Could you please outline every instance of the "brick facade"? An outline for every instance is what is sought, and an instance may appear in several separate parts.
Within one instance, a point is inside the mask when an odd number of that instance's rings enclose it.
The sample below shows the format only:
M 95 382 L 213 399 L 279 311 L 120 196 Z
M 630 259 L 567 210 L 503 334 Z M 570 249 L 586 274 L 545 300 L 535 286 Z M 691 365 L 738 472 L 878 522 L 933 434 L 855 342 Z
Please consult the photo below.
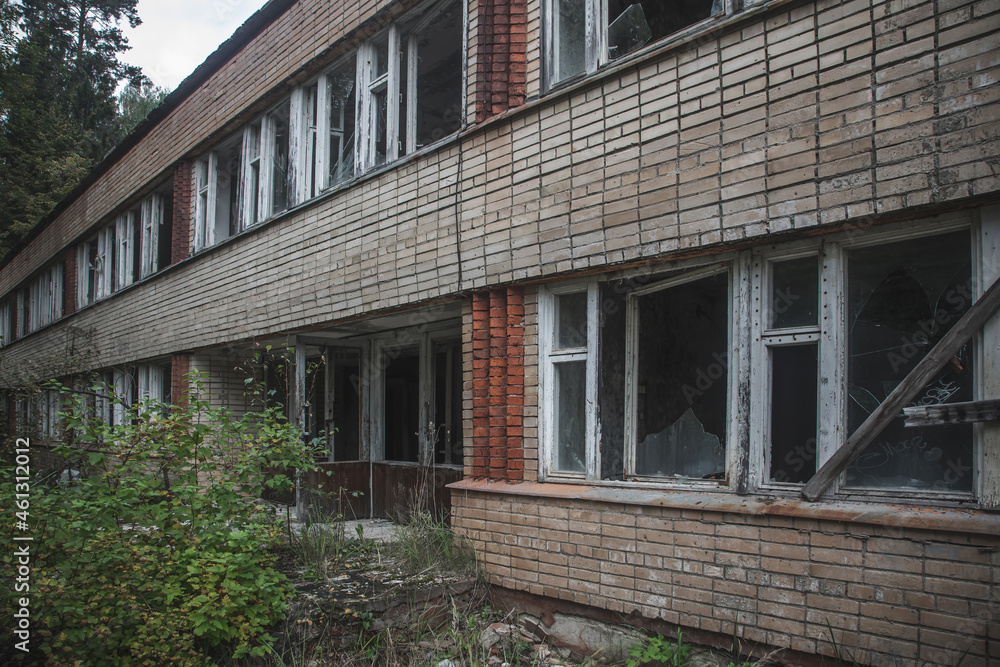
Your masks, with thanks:
M 453 493 L 454 524 L 471 539 L 492 584 L 557 601 L 563 600 L 631 619 L 669 637 L 679 625 L 688 639 L 729 649 L 734 634 L 746 644 L 792 649 L 773 657 L 797 664 L 820 664 L 808 655 L 835 656 L 832 639 L 864 664 L 962 664 L 989 665 L 1000 655 L 1000 638 L 997 634 L 1000 539 L 986 521 L 973 530 L 941 522 L 933 529 L 912 526 L 929 525 L 930 511 L 922 520 L 905 508 L 886 508 L 881 522 L 841 521 L 842 514 L 766 511 L 733 501 L 725 512 L 697 508 L 713 504 L 704 498 L 660 502 L 667 506 L 624 505 L 618 502 L 564 498 L 587 492 L 562 485 L 529 485 L 530 491 L 510 494 L 504 485 L 465 484 Z
M 477 122 L 524 104 L 526 97 L 527 0 L 501 0 L 499 1 L 478 3 L 478 43 L 476 70 L 476 95 L 475 116 Z
M 540 463 L 539 329 L 541 285 L 606 276 L 673 271 L 679 262 L 845 231 L 851 240 L 892 225 L 900 230 L 958 212 L 974 231 L 985 220 L 1000 221 L 1000 143 L 1000 6 L 980 1 L 778 0 L 692 29 L 552 91 L 544 90 L 541 74 L 543 2 L 469 2 L 467 127 L 456 135 L 338 187 L 191 257 L 192 161 L 344 53 L 366 31 L 404 10 L 395 4 L 301 0 L 238 51 L 0 271 L 0 293 L 11 299 L 12 324 L 20 315 L 14 291 L 52 258 L 64 258 L 67 317 L 3 348 L 3 364 L 26 366 L 41 350 L 67 348 L 78 331 L 93 332 L 96 354 L 85 363 L 95 369 L 172 356 L 171 388 L 181 396 L 187 368 L 203 371 L 212 404 L 249 409 L 237 369 L 256 341 L 339 337 L 354 325 L 360 338 L 443 304 L 462 316 L 465 479 L 452 487 L 453 525 L 471 539 L 490 581 L 509 590 L 612 614 L 669 635 L 675 625 L 711 644 L 738 639 L 790 651 L 789 660 L 832 655 L 831 638 L 865 662 L 954 664 L 968 650 L 965 666 L 1000 661 L 1000 554 L 996 512 L 967 501 L 907 505 L 837 501 L 803 504 L 788 493 L 680 492 L 650 482 L 546 483 Z M 75 313 L 75 244 L 172 172 L 174 230 L 170 268 Z M 1000 479 L 995 450 L 984 447 L 982 480 Z M 982 365 L 997 366 L 988 350 Z

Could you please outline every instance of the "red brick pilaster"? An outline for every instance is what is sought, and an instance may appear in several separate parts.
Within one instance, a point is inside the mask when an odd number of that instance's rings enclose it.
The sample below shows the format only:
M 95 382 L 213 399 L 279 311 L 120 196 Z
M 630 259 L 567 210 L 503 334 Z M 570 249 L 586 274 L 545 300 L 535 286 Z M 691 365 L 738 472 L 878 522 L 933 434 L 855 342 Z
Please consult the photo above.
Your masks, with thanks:
M 490 290 L 489 295 L 490 356 L 489 363 L 489 425 L 490 429 L 489 446 L 489 478 L 494 479 L 505 479 L 507 470 L 506 461 L 507 437 L 506 432 L 507 365 L 506 360 L 507 334 L 506 301 L 506 292 L 499 290 Z
M 171 247 L 171 265 L 176 263 L 188 257 L 190 253 L 191 225 L 192 221 L 191 209 L 193 204 L 192 191 L 193 186 L 192 181 L 192 163 L 188 161 L 177 162 L 175 167 L 173 182 L 173 213 Z
M 527 0 L 492 0 L 479 3 L 479 51 L 477 64 L 476 101 L 476 120 L 480 121 L 525 103 L 526 86 L 527 12 Z
M 490 354 L 489 343 L 489 297 L 487 292 L 478 292 L 473 295 L 473 324 L 472 328 L 473 346 L 473 387 L 472 391 L 473 411 L 473 473 L 475 477 L 487 477 L 489 468 L 489 358 Z
M 523 291 L 520 287 L 483 291 L 473 295 L 473 475 L 494 480 L 522 481 L 523 477 L 524 352 Z
M 507 460 L 508 480 L 520 482 L 523 478 L 523 424 L 524 402 L 524 347 L 523 343 L 524 325 L 523 289 L 511 287 L 506 290 L 507 314 L 506 338 L 507 380 L 506 429 L 507 443 Z
M 64 294 L 63 295 L 64 302 L 63 309 L 64 315 L 70 315 L 76 312 L 77 282 L 77 252 L 75 247 L 67 249 L 63 264 L 64 268 L 63 283 Z
M 191 370 L 190 354 L 173 354 L 171 362 L 171 401 L 174 405 L 181 406 L 186 406 L 188 401 L 189 383 L 188 375 Z

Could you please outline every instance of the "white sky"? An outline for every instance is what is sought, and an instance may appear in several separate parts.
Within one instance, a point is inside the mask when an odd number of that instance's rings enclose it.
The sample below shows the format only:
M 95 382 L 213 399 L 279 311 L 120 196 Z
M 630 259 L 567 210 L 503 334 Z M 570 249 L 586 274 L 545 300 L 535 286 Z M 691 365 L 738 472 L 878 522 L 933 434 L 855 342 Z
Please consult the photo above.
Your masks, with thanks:
M 119 57 L 126 63 L 139 66 L 154 84 L 172 90 L 199 65 L 251 15 L 265 4 L 266 0 L 139 0 L 137 7 L 142 22 L 135 30 L 123 25 L 123 30 L 132 48 Z

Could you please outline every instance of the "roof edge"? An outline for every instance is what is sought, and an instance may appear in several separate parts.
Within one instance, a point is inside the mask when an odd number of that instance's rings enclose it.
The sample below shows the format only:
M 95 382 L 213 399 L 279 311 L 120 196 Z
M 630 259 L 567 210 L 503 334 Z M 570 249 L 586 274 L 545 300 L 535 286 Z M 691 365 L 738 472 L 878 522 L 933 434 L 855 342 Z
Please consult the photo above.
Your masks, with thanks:
M 45 216 L 0 259 L 0 270 L 5 268 L 43 231 L 49 226 L 77 199 L 104 175 L 162 121 L 255 37 L 299 0 L 270 0 L 254 13 L 189 75 L 120 142 Z

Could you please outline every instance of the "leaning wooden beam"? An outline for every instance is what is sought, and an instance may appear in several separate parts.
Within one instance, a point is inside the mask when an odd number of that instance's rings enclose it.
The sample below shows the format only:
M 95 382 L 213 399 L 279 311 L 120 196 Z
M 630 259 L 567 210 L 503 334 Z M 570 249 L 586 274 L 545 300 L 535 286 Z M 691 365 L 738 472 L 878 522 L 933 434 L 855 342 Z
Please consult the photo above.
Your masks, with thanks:
M 857 429 L 842 447 L 837 450 L 802 489 L 801 493 L 808 500 L 815 501 L 840 474 L 901 411 L 960 349 L 1000 307 L 1000 279 L 998 279 L 949 331 Z
M 917 427 L 937 425 L 971 423 L 1000 420 L 1000 400 L 995 399 L 977 401 L 907 407 L 902 410 L 906 418 L 903 426 L 910 427 Z

